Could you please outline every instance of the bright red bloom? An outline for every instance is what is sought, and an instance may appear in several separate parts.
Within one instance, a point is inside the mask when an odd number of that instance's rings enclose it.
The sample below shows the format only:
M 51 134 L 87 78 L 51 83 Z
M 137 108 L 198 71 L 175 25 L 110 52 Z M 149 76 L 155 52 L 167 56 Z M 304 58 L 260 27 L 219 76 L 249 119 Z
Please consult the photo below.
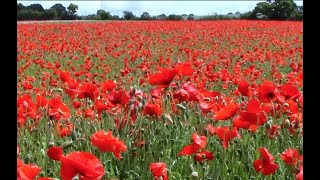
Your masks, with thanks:
M 200 162 L 201 162 L 206 159 L 209 160 L 213 160 L 214 158 L 214 157 L 213 153 L 205 150 L 201 150 L 203 151 L 196 153 L 194 157 L 195 161 Z
M 228 148 L 229 142 L 231 139 L 235 138 L 239 138 L 241 137 L 237 130 L 237 129 L 235 126 L 233 129 L 229 129 L 231 128 L 227 126 L 225 127 L 224 127 L 219 126 L 215 128 L 215 132 L 219 138 L 222 142 L 222 144 L 224 148 Z
M 157 162 L 155 163 L 150 163 L 149 168 L 150 172 L 151 171 L 154 178 L 156 180 L 161 177 L 162 177 L 162 180 L 168 180 L 167 170 L 166 168 L 166 164 L 162 162 Z
M 213 119 L 218 120 L 225 120 L 229 119 L 234 116 L 235 116 L 238 111 L 239 107 L 238 105 L 233 102 L 231 102 L 231 103 L 219 111 L 214 114 Z
M 276 95 L 276 85 L 273 85 L 275 84 L 269 81 L 266 81 L 260 86 L 258 94 L 258 98 L 261 102 L 266 103 L 272 102 L 270 101 L 274 99 L 275 99 Z
M 72 135 L 73 125 L 71 122 L 66 122 L 65 124 L 61 123 L 57 123 L 57 128 L 58 134 L 61 136 L 59 137 L 70 136 Z
M 187 82 L 182 84 L 182 88 L 188 92 L 190 97 L 189 100 L 192 101 L 198 101 L 199 99 L 199 92 L 196 87 L 195 85 L 190 82 Z
M 280 155 L 281 159 L 288 165 L 293 166 L 295 167 L 297 164 L 300 158 L 299 154 L 297 149 L 289 148 Z
M 154 104 L 150 102 L 149 102 L 145 105 L 144 112 L 146 114 L 152 116 L 161 116 L 162 112 L 161 108 L 159 104 Z
M 66 82 L 70 81 L 70 72 L 66 71 L 60 71 L 60 77 L 61 81 Z
M 182 148 L 182 150 L 178 153 L 179 157 L 180 155 L 182 156 L 191 155 L 195 153 L 202 148 L 205 148 L 207 141 L 207 140 L 206 136 L 199 136 L 198 134 L 194 133 L 192 136 L 192 143 L 191 145 L 187 145 Z
M 86 83 L 82 84 L 82 85 L 79 90 L 80 91 L 78 95 L 78 98 L 81 99 L 88 98 L 92 100 L 96 100 L 95 99 L 97 93 L 97 89 L 96 85 L 95 85 L 91 83 Z
M 98 147 L 98 149 L 102 152 L 112 152 L 115 156 L 118 159 L 122 158 L 121 153 L 121 152 L 125 152 L 127 148 L 125 144 L 120 140 L 117 138 L 116 138 L 113 136 L 111 131 L 106 132 L 102 130 L 94 133 L 91 137 L 91 141 L 92 145 Z
M 187 102 L 188 102 L 190 97 L 189 93 L 185 90 L 184 89 L 180 89 L 173 94 L 173 98 L 177 100 L 179 104 L 180 103 L 184 101 Z
M 303 166 L 301 165 L 299 169 L 299 171 L 297 175 L 296 176 L 296 180 L 303 180 Z
M 49 116 L 53 118 L 55 120 L 65 120 L 70 118 L 71 116 L 71 112 L 67 105 L 65 103 L 61 102 L 61 100 L 57 98 L 56 98 L 49 100 Z
M 239 83 L 238 90 L 241 94 L 241 95 L 245 96 L 250 97 L 252 96 L 252 92 L 250 88 L 249 89 L 250 84 L 246 81 L 240 81 Z
M 103 166 L 97 157 L 90 153 L 86 152 L 73 152 L 65 156 L 61 156 L 60 160 L 61 164 L 60 175 L 62 180 L 72 180 L 78 173 L 80 176 L 80 180 L 97 180 L 101 178 L 104 174 L 104 168 Z
M 26 165 L 28 164 L 23 164 L 22 162 L 18 164 L 19 166 L 17 168 L 17 180 L 31 180 L 35 179 L 36 176 L 41 172 L 41 168 L 40 168 L 37 166 L 32 164 Z
M 111 91 L 116 87 L 116 83 L 113 81 L 111 80 L 107 80 L 109 81 L 105 81 L 102 86 L 102 90 L 105 91 Z
M 53 146 L 49 148 L 47 152 L 48 157 L 53 160 L 60 161 L 60 159 L 63 154 L 63 149 L 61 147 Z
M 272 139 L 276 136 L 280 134 L 281 126 L 277 125 L 273 125 L 270 127 L 271 128 L 267 130 L 267 134 L 269 139 Z
M 288 84 L 283 84 L 285 85 L 281 86 L 280 90 L 281 88 L 282 93 L 285 97 L 287 99 L 293 98 L 293 100 L 294 100 L 299 97 L 299 96 L 301 93 L 296 87 L 289 83 L 286 83 Z
M 172 70 L 166 69 L 168 70 L 164 70 L 159 73 L 154 74 L 150 76 L 148 80 L 151 85 L 163 85 L 164 87 L 168 87 L 170 83 L 171 83 L 177 73 L 177 71 L 176 70 Z
M 259 101 L 255 99 L 251 99 L 248 103 L 246 111 L 240 111 L 239 116 L 236 117 L 233 121 L 233 125 L 234 127 L 247 129 L 253 132 L 256 132 L 257 128 L 265 123 L 266 123 L 267 119 L 265 112 L 263 112 L 261 106 L 260 108 L 260 103 Z
M 183 64 L 177 64 L 174 69 L 175 70 L 176 70 L 179 75 L 186 76 L 190 76 L 195 72 L 194 68 L 193 70 L 190 64 L 185 63 Z
M 129 101 L 130 97 L 124 90 L 118 90 L 120 91 L 115 91 L 109 94 L 109 100 L 112 104 L 116 105 L 115 104 L 127 105 Z
M 261 158 L 254 161 L 253 164 L 254 168 L 256 172 L 260 172 L 264 175 L 266 176 L 274 173 L 278 169 L 278 165 L 274 162 L 274 158 L 272 154 L 269 153 L 267 149 L 263 148 L 261 148 L 259 149 L 261 157 Z

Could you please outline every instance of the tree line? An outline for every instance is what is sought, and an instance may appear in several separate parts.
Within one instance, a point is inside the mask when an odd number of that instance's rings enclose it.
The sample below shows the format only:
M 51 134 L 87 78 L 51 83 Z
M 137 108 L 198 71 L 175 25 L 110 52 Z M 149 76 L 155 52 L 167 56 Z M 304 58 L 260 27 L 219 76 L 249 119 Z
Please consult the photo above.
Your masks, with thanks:
M 32 4 L 28 6 L 25 6 L 21 3 L 17 3 L 17 20 L 210 20 L 233 19 L 258 19 L 281 20 L 303 20 L 303 6 L 297 6 L 293 0 L 266 0 L 265 2 L 261 2 L 257 3 L 255 8 L 251 11 L 242 14 L 238 12 L 234 14 L 231 12 L 225 15 L 221 15 L 215 14 L 204 16 L 196 16 L 193 14 L 183 14 L 179 15 L 173 14 L 168 15 L 162 14 L 155 16 L 151 16 L 148 12 L 144 12 L 139 16 L 134 15 L 131 11 L 123 11 L 123 16 L 121 17 L 117 15 L 111 15 L 110 12 L 106 11 L 102 9 L 97 10 L 97 14 L 91 14 L 83 16 L 76 15 L 80 6 L 72 3 L 66 8 L 62 4 L 58 3 L 54 5 L 48 9 L 44 9 L 41 4 Z

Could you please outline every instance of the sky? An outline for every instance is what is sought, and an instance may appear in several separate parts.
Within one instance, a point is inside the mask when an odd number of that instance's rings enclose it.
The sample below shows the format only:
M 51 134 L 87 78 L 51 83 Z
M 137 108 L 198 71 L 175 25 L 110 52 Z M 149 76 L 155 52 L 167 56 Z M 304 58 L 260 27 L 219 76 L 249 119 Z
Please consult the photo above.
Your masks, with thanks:
M 221 14 L 226 14 L 230 12 L 234 13 L 238 12 L 242 13 L 250 11 L 255 7 L 258 2 L 266 2 L 264 1 L 243 1 L 237 0 L 239 1 L 18 1 L 16 2 L 21 3 L 25 6 L 32 4 L 41 4 L 44 9 L 48 9 L 55 4 L 58 3 L 62 4 L 62 5 L 67 8 L 71 2 L 72 3 L 78 5 L 79 7 L 77 14 L 80 15 L 96 14 L 97 10 L 102 9 L 111 13 L 111 15 L 119 15 L 120 17 L 123 15 L 122 11 L 131 11 L 134 15 L 139 16 L 144 12 L 148 12 L 151 16 L 163 14 L 169 15 L 172 14 L 192 14 L 201 16 L 202 15 L 210 15 L 214 13 Z M 293 1 L 299 6 L 303 5 L 303 0 Z

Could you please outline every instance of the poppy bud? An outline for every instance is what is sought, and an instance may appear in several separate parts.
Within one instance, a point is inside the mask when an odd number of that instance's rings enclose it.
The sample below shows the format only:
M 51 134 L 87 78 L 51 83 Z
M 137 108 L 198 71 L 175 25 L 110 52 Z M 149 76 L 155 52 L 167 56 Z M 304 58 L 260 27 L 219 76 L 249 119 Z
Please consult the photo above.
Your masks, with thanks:
M 289 107 L 289 104 L 288 103 L 284 103 L 283 106 L 285 107 Z
M 47 155 L 45 154 L 47 153 L 43 150 L 45 149 L 41 149 L 40 151 L 43 156 Z
M 180 104 L 176 104 L 176 107 L 181 110 L 185 110 L 188 109 L 184 106 Z
M 194 179 L 198 179 L 198 173 L 195 171 L 194 170 L 191 174 L 191 178 Z
M 72 131 L 72 136 L 71 134 L 72 141 L 75 141 L 77 138 L 76 132 L 74 131 Z
M 269 129 L 272 127 L 272 121 L 268 121 L 266 124 L 266 128 Z
M 63 143 L 61 147 L 64 149 L 66 149 L 72 146 L 73 142 L 74 141 L 67 141 Z
M 55 145 L 54 142 L 49 142 L 48 146 L 51 147 Z
M 290 128 L 291 126 L 290 120 L 288 119 L 287 118 L 284 122 L 284 127 L 286 128 Z
M 168 114 L 163 114 L 162 117 L 162 119 L 170 122 L 171 123 L 173 123 L 173 121 L 170 115 Z

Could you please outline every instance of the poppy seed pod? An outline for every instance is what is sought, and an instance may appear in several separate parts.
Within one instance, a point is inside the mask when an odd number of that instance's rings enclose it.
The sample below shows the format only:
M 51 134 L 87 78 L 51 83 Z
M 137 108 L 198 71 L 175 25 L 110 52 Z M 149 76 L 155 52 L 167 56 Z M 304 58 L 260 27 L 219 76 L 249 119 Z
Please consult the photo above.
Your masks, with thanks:
M 73 141 L 68 141 L 64 142 L 61 146 L 63 149 L 66 149 L 72 146 L 73 145 Z
M 55 145 L 54 142 L 49 142 L 48 147 L 51 147 Z
M 192 180 L 193 179 L 198 179 L 198 172 L 194 171 L 191 173 Z
M 286 128 L 290 128 L 291 126 L 290 120 L 288 119 L 287 118 L 284 122 L 284 127 Z

